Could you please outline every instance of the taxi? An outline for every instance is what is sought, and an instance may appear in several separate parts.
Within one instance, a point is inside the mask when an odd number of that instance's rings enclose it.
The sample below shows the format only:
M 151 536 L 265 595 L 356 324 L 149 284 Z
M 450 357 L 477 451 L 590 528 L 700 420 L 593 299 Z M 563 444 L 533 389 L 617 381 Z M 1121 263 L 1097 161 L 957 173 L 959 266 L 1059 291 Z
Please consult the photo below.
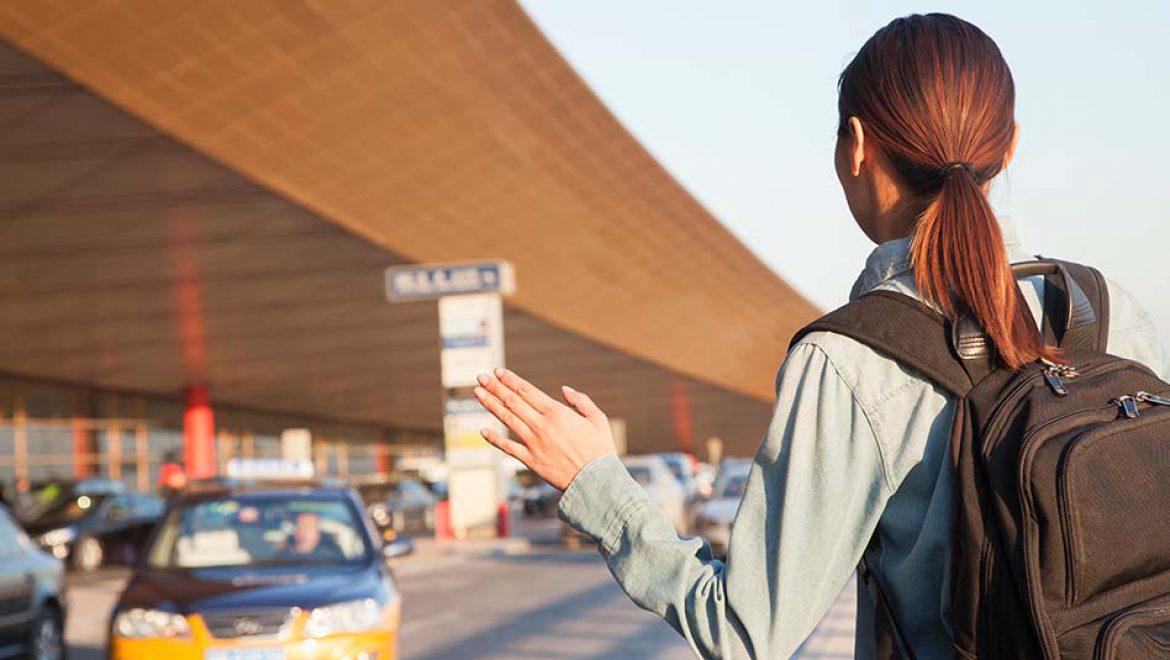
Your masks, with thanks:
M 297 660 L 306 659 L 393 660 L 397 654 L 401 598 L 385 559 L 403 552 L 403 544 L 382 542 L 352 489 L 314 481 L 271 478 L 283 469 L 278 465 L 236 462 L 228 466 L 231 479 L 220 483 L 205 483 L 174 498 L 110 616 L 109 657 L 115 660 Z M 284 470 L 302 479 L 311 471 L 311 465 L 297 464 Z M 247 479 L 252 471 L 265 475 L 263 479 Z

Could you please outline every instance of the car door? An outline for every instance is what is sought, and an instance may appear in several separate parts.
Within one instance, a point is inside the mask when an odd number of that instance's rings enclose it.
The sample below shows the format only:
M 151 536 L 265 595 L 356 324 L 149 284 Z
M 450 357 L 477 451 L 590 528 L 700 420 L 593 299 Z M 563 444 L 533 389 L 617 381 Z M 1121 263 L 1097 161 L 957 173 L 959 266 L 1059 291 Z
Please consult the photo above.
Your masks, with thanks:
M 23 643 L 26 637 L 28 623 L 31 616 L 33 589 L 34 583 L 25 549 L 21 544 L 19 538 L 23 533 L 8 514 L 6 509 L 0 508 L 0 650 L 7 656 L 7 650 Z
M 132 564 L 136 560 L 140 542 L 149 532 L 157 516 L 157 512 L 147 496 L 136 494 L 121 494 L 110 499 L 101 513 L 103 519 L 100 523 L 101 531 L 99 535 L 106 553 L 107 563 Z
M 129 564 L 133 564 L 141 554 L 154 528 L 165 509 L 165 504 L 161 498 L 146 494 L 133 494 L 133 514 L 132 523 L 119 534 L 124 546 L 124 561 Z

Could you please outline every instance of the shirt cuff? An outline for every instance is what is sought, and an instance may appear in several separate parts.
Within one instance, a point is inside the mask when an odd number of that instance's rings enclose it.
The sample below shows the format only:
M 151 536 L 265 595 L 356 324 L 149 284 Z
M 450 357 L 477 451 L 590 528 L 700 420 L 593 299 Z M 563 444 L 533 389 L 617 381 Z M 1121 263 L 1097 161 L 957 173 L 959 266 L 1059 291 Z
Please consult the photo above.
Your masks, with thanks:
M 633 513 L 650 503 L 646 493 L 632 478 L 618 457 L 612 454 L 607 454 L 594 459 L 581 470 L 566 489 L 558 505 L 558 515 L 566 524 L 595 539 L 603 550 L 611 553 L 626 522 Z

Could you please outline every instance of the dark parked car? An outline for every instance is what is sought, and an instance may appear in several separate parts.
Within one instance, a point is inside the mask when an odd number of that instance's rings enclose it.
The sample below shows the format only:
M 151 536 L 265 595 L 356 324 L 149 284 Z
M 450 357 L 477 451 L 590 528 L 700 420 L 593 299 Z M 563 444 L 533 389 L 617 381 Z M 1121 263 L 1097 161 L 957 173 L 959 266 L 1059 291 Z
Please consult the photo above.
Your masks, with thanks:
M 371 518 L 381 531 L 392 530 L 397 533 L 407 530 L 434 530 L 434 511 L 438 498 L 418 480 L 407 478 L 393 479 L 355 485 L 355 486 Z
M 107 564 L 133 564 L 147 541 L 155 525 L 165 509 L 165 504 L 159 497 L 140 493 L 90 492 L 86 495 L 72 490 L 68 495 L 57 499 L 25 524 L 25 528 L 39 546 L 59 559 L 68 561 L 73 568 L 90 571 Z
M 5 507 L 0 506 L 0 657 L 24 657 L 40 659 L 65 658 L 63 630 L 65 618 L 64 573 L 62 563 L 37 548 L 15 522 Z
M 81 495 L 101 495 L 123 493 L 128 491 L 122 482 L 101 478 L 68 479 L 64 478 L 48 478 L 35 480 L 28 482 L 22 490 L 14 484 L 8 484 L 5 495 L 5 502 L 10 508 L 10 513 L 18 522 L 26 523 L 35 519 L 47 510 L 57 505 L 60 501 L 75 498 Z

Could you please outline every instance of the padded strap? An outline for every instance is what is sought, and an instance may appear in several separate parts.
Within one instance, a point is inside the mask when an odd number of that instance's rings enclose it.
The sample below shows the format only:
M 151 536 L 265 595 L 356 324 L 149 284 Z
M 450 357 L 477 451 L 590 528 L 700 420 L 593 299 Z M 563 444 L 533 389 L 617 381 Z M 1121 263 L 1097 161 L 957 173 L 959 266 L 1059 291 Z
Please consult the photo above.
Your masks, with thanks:
M 797 332 L 790 344 L 790 348 L 810 332 L 825 331 L 845 335 L 881 352 L 923 373 L 928 379 L 957 396 L 964 396 L 976 381 L 955 354 L 948 323 L 942 315 L 922 302 L 900 293 L 880 290 L 873 291 L 822 317 Z

